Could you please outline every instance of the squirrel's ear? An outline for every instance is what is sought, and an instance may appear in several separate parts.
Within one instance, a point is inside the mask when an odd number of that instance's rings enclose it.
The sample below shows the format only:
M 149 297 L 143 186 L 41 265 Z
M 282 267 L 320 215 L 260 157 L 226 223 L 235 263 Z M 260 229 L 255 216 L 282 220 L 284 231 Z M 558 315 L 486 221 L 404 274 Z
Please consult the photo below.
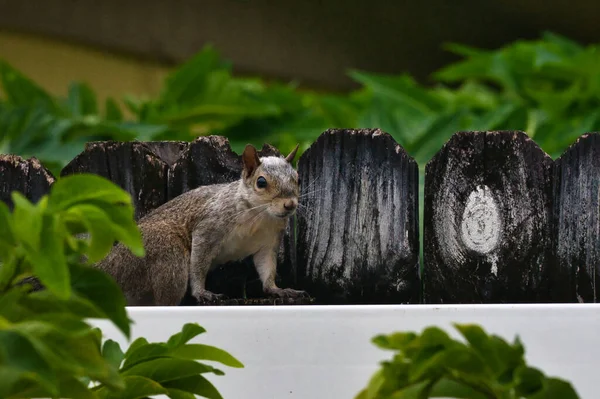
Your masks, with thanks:
M 256 150 L 254 146 L 247 144 L 242 155 L 243 164 L 244 172 L 244 176 L 247 178 L 251 176 L 252 174 L 261 163 Z
M 285 158 L 288 163 L 291 163 L 295 157 L 298 149 L 299 148 L 299 144 L 296 145 L 296 146 L 288 156 Z

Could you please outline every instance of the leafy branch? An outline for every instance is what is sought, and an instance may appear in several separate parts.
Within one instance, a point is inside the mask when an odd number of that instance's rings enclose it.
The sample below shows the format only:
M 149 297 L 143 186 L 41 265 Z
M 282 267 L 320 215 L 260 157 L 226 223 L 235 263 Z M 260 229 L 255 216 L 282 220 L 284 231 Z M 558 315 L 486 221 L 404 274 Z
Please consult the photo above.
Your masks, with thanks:
M 225 351 L 211 346 L 188 342 L 206 331 L 197 324 L 187 324 L 165 343 L 149 343 L 143 338 L 136 339 L 124 354 L 116 342 L 109 340 L 102 342 L 102 332 L 89 324 L 88 319 L 108 319 L 129 339 L 131 332 L 131 321 L 127 315 L 123 293 L 111 277 L 90 264 L 106 256 L 115 241 L 120 241 L 139 257 L 145 253 L 139 231 L 133 217 L 133 208 L 130 195 L 111 182 L 96 175 L 79 174 L 62 178 L 52 185 L 50 192 L 34 205 L 18 192 L 11 193 L 15 208 L 11 211 L 0 201 L 0 397 L 9 399 L 40 397 L 81 398 L 112 398 L 133 399 L 163 393 L 173 399 L 192 398 L 197 395 L 212 399 L 220 399 L 221 395 L 204 374 L 224 375 L 221 371 L 198 360 L 216 361 L 231 367 L 242 367 L 241 363 Z M 45 289 L 31 293 L 32 276 L 36 277 Z
M 11 153 L 27 157 L 34 155 L 55 173 L 82 150 L 85 142 L 96 140 L 191 140 L 200 135 L 219 134 L 228 137 L 237 152 L 248 142 L 258 145 L 268 142 L 287 152 L 299 142 L 303 151 L 327 128 L 362 128 L 377 127 L 389 133 L 423 166 L 457 130 L 525 130 L 551 156 L 556 157 L 582 133 L 600 129 L 600 79 L 597 73 L 600 56 L 600 45 L 584 46 L 552 33 L 546 33 L 538 40 L 521 40 L 495 50 L 481 50 L 457 44 L 448 44 L 445 48 L 463 58 L 435 72 L 430 86 L 420 84 L 408 75 L 383 75 L 350 70 L 348 75 L 362 87 L 347 94 L 319 93 L 300 89 L 295 84 L 267 83 L 258 78 L 242 78 L 233 76 L 230 63 L 223 61 L 216 50 L 208 46 L 169 74 L 158 96 L 148 99 L 126 97 L 122 100 L 109 98 L 101 108 L 96 95 L 88 85 L 76 82 L 71 85 L 66 98 L 55 98 L 5 62 L 0 62 L 0 91 L 6 100 L 0 102 L 0 153 Z
M 516 399 L 525 398 L 532 399 L 551 398 L 576 399 L 578 396 L 571 384 L 558 378 L 546 377 L 541 371 L 526 364 L 524 357 L 525 350 L 518 336 L 512 344 L 495 335 L 488 335 L 480 326 L 469 324 L 454 324 L 466 342 L 453 339 L 438 327 L 428 327 L 419 335 L 413 332 L 406 332 L 375 336 L 373 342 L 380 348 L 393 351 L 394 355 L 391 360 L 382 362 L 381 367 L 372 377 L 367 386 L 357 395 L 356 399 L 443 398 L 484 399 Z

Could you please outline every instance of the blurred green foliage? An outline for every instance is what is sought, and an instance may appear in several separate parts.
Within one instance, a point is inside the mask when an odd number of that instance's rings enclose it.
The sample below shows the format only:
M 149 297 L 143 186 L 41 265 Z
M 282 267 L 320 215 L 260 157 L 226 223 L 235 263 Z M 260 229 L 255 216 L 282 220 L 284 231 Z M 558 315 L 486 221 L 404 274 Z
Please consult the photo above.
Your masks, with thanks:
M 213 399 L 222 399 L 220 393 L 203 374 L 224 375 L 222 371 L 199 361 L 215 361 L 230 367 L 244 367 L 240 362 L 224 350 L 212 346 L 187 342 L 206 331 L 196 323 L 187 323 L 166 342 L 149 343 L 143 336 L 132 342 L 124 354 L 117 341 L 103 340 L 102 331 L 89 324 L 90 319 L 108 319 L 130 340 L 132 322 L 127 313 L 125 297 L 117 284 L 109 275 L 93 267 L 93 263 L 105 257 L 116 241 L 120 241 L 138 257 L 145 254 L 141 234 L 134 220 L 134 210 L 130 195 L 110 181 L 96 175 L 78 174 L 57 179 L 48 194 L 34 204 L 17 191 L 10 193 L 14 203 L 13 212 L 0 200 L 0 397 L 8 399 L 38 398 L 47 397 L 101 399 L 107 398 L 132 399 L 164 394 L 172 399 L 202 397 Z M 30 286 L 40 285 L 46 288 L 30 293 Z
M 207 47 L 171 73 L 156 98 L 146 99 L 128 97 L 121 100 L 109 99 L 101 107 L 93 90 L 84 83 L 72 83 L 66 98 L 55 98 L 5 62 L 0 62 L 0 153 L 12 153 L 27 157 L 35 156 L 55 172 L 82 150 L 85 142 L 93 140 L 191 140 L 200 135 L 217 134 L 228 137 L 234 149 L 239 152 L 247 142 L 258 145 L 268 142 L 287 153 L 299 141 L 302 152 L 327 128 L 378 127 L 391 134 L 419 163 L 421 169 L 454 132 L 462 130 L 524 130 L 554 158 L 581 134 L 600 129 L 600 54 L 598 45 L 583 46 L 553 33 L 545 33 L 539 40 L 515 42 L 497 50 L 481 50 L 455 44 L 446 47 L 463 58 L 432 74 L 433 86 L 424 86 L 406 75 L 392 76 L 350 71 L 350 77 L 361 84 L 360 88 L 348 94 L 319 93 L 300 89 L 293 84 L 268 84 L 258 78 L 241 78 L 232 76 L 231 67 L 213 48 Z M 125 108 L 134 116 L 127 121 L 123 115 Z
M 421 334 L 413 332 L 398 332 L 374 337 L 372 342 L 381 349 L 393 352 L 392 359 L 381 362 L 381 367 L 374 373 L 366 387 L 354 399 L 415 399 L 438 398 L 487 399 L 549 399 L 553 398 L 570 399 L 579 399 L 578 395 L 571 383 L 559 378 L 546 376 L 540 369 L 528 365 L 525 358 L 525 348 L 517 335 L 512 345 L 499 336 L 489 334 L 478 324 L 453 324 L 464 340 L 455 339 L 437 326 L 426 327 Z

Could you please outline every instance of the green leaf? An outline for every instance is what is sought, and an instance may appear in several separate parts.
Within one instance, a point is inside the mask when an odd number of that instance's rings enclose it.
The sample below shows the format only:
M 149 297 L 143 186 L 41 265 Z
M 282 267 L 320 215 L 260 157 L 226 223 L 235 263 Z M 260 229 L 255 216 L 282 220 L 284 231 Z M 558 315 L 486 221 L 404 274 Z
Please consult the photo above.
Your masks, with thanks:
M 35 314 L 39 317 L 51 317 L 59 313 L 65 314 L 80 318 L 107 318 L 104 314 L 91 303 L 87 300 L 78 296 L 77 294 L 71 295 L 68 299 L 64 300 L 60 299 L 47 290 L 43 290 L 20 296 L 19 304 L 30 313 Z M 28 317 L 22 309 L 13 313 L 17 320 L 22 320 Z
M 210 399 L 222 399 L 222 396 L 210 381 L 200 375 L 197 375 L 166 382 L 162 385 L 169 390 L 175 389 L 189 392 L 202 397 Z
M 428 114 L 442 109 L 443 104 L 438 97 L 423 88 L 419 87 L 411 77 L 404 75 L 397 77 L 372 74 L 356 71 L 352 71 L 348 74 L 355 80 L 369 87 L 376 94 L 405 107 L 419 113 Z
M 107 362 L 117 369 L 119 368 L 124 358 L 124 354 L 121 349 L 119 344 L 115 341 L 109 339 L 104 342 L 102 349 L 102 355 Z
M 127 358 L 131 355 L 131 353 L 141 347 L 149 344 L 146 338 L 142 337 L 140 337 L 135 340 L 134 340 L 126 351 L 124 356 Z
M 59 391 L 58 397 L 63 398 L 92 399 L 97 399 L 97 395 L 92 391 L 88 389 L 88 385 L 77 379 L 70 376 L 63 376 L 59 381 L 58 391 Z M 48 392 L 36 385 L 27 385 L 21 390 L 19 394 L 14 396 L 13 399 L 22 398 L 38 398 L 48 396 Z
M 90 246 L 87 251 L 89 260 L 94 262 L 104 257 L 112 247 L 114 241 L 122 241 L 137 257 L 145 254 L 140 231 L 135 223 L 133 209 L 129 194 L 110 181 L 99 176 L 88 174 L 75 174 L 63 178 L 53 185 L 49 199 L 48 212 L 60 212 L 61 221 L 68 226 L 74 224 L 78 225 L 85 224 L 91 233 Z
M 445 347 L 452 344 L 452 340 L 447 333 L 438 327 L 428 327 L 423 330 L 419 339 L 419 345 L 422 347 L 437 347 L 441 346 Z
M 133 207 L 127 206 L 108 204 L 100 201 L 90 200 L 89 202 L 71 207 L 65 217 L 69 222 L 73 217 L 87 225 L 92 237 L 92 241 L 97 240 L 91 245 L 97 245 L 95 251 L 97 255 L 103 252 L 107 253 L 112 247 L 114 241 L 121 241 L 135 256 L 144 256 L 145 252 L 140 231 L 135 221 L 133 211 Z M 110 236 L 110 244 L 108 248 L 106 246 Z M 99 222 L 103 226 L 97 226 Z
M 40 238 L 42 230 L 42 214 L 44 210 L 44 197 L 37 206 L 33 204 L 21 193 L 17 191 L 14 191 L 10 194 L 14 204 L 13 216 L 13 220 L 18 220 L 19 222 L 12 225 L 16 239 L 30 251 L 39 251 L 40 245 Z
M 442 47 L 446 50 L 455 54 L 465 56 L 474 56 L 481 55 L 487 53 L 487 51 L 468 46 L 456 43 L 445 43 Z
M 206 82 L 206 77 L 210 72 L 220 68 L 219 54 L 211 47 L 207 45 L 205 48 L 180 67 L 168 77 L 165 86 L 166 90 L 161 97 L 164 103 L 173 103 L 187 101 L 189 96 L 194 96 L 192 88 L 198 91 Z
M 141 362 L 122 372 L 123 376 L 137 375 L 145 377 L 161 383 L 199 374 L 206 373 L 214 373 L 218 375 L 224 375 L 221 371 L 207 365 L 191 360 L 172 358 L 157 358 Z
M 14 329 L 27 338 L 43 358 L 56 369 L 77 376 L 88 376 L 105 384 L 112 387 L 122 387 L 122 381 L 115 368 L 111 367 L 102 357 L 95 333 L 90 329 L 84 332 L 73 333 L 57 327 L 50 323 L 33 320 L 29 321 L 23 321 L 14 325 Z
M 166 344 L 162 343 L 149 343 L 144 345 L 139 344 L 133 349 L 128 350 L 125 356 L 125 360 L 122 366 L 122 370 L 126 370 L 139 363 L 150 360 L 155 358 L 159 358 L 168 356 L 169 349 Z
M 10 104 L 22 106 L 33 106 L 37 105 L 42 106 L 48 109 L 55 109 L 55 102 L 49 94 L 31 80 L 27 78 L 20 72 L 4 61 L 0 60 L 0 83 L 2 84 L 3 92 L 7 100 Z
M 543 389 L 544 376 L 542 372 L 534 368 L 525 366 L 521 366 L 516 369 L 515 374 L 515 389 L 518 395 L 527 397 Z
M 86 115 L 95 115 L 98 113 L 97 100 L 95 94 L 89 85 L 78 82 L 70 83 L 67 100 L 67 106 L 71 114 L 76 117 L 82 117 Z
M 72 263 L 69 267 L 73 292 L 89 301 L 100 312 L 112 321 L 124 334 L 128 339 L 130 335 L 130 326 L 131 322 L 127 315 L 126 308 L 126 300 L 120 288 L 110 276 L 102 271 L 93 267 L 85 266 Z
M 489 343 L 497 355 L 500 362 L 503 366 L 504 370 L 502 375 L 498 377 L 499 382 L 504 383 L 510 383 L 514 376 L 514 372 L 517 367 L 526 364 L 523 357 L 524 353 L 524 349 L 517 336 L 514 345 L 509 345 L 506 341 L 499 337 L 495 336 L 489 336 Z
M 36 329 L 36 334 L 42 328 L 36 323 L 43 323 L 49 326 L 47 328 L 54 328 L 62 332 L 71 336 L 88 336 L 92 330 L 90 325 L 83 320 L 80 316 L 56 309 L 50 312 L 38 313 L 33 309 L 28 308 L 29 314 L 24 315 L 25 317 L 18 321 L 25 323 L 35 323 L 32 328 Z M 23 324 L 16 324 L 21 326 Z
M 17 273 L 17 260 L 15 255 L 11 253 L 10 257 L 5 257 L 2 261 L 0 256 L 0 292 L 6 289 L 15 277 Z
M 186 344 L 170 351 L 170 355 L 180 358 L 185 359 L 202 360 L 215 361 L 227 366 L 237 368 L 244 368 L 243 364 L 238 360 L 227 352 L 221 349 L 212 346 L 200 344 Z
M 174 399 L 196 399 L 196 397 L 194 394 L 184 391 L 176 389 L 169 389 L 167 395 L 169 398 Z
M 418 358 L 413 359 L 413 366 L 410 375 L 412 381 L 416 381 L 437 376 L 447 370 L 451 370 L 468 375 L 475 379 L 479 378 L 484 379 L 490 377 L 486 369 L 484 361 L 474 356 L 473 352 L 465 346 L 459 345 L 455 345 L 450 348 L 445 349 L 438 346 L 422 349 Z
M 66 260 L 63 250 L 63 243 L 62 238 L 58 233 L 58 223 L 55 215 L 45 214 L 42 217 L 42 225 L 39 251 L 30 252 L 28 256 L 32 263 L 34 273 L 46 288 L 62 299 L 68 298 L 71 294 L 70 277 Z
M 116 239 L 123 237 L 129 237 L 128 232 L 123 233 L 123 229 L 114 223 L 108 215 L 99 207 L 93 204 L 80 204 L 73 207 L 69 210 L 69 216 L 75 214 L 79 220 L 84 222 L 90 235 L 89 245 L 86 252 L 89 262 L 95 263 L 103 259 L 111 250 Z M 133 226 L 132 219 L 126 222 Z
M 49 364 L 38 352 L 29 340 L 25 337 L 14 331 L 6 331 L 0 330 L 0 357 L 3 361 L 0 365 L 0 397 L 6 398 L 17 393 L 13 390 L 17 387 L 17 383 L 23 379 L 33 382 L 54 396 L 58 393 L 58 382 Z
M 96 393 L 88 389 L 88 385 L 87 385 L 76 379 L 71 377 L 63 379 L 59 382 L 59 387 L 60 397 L 74 398 L 81 399 L 97 399 Z
M 95 200 L 112 204 L 131 205 L 131 199 L 130 195 L 108 179 L 92 174 L 83 173 L 66 176 L 61 178 L 52 185 L 48 205 L 49 211 L 62 211 L 81 203 Z
M 368 390 L 364 389 L 363 390 L 359 392 L 359 394 L 354 398 L 357 399 L 371 399 L 374 397 L 371 397 L 367 396 L 367 391 Z M 172 399 L 174 399 L 173 397 Z
M 165 124 L 132 123 L 132 122 L 123 121 L 113 127 L 114 129 L 118 129 L 123 132 L 133 136 L 140 141 L 155 141 L 173 134 L 172 128 Z
M 8 321 L 13 322 L 20 318 L 26 316 L 26 310 L 21 306 L 20 301 L 28 296 L 26 288 L 22 286 L 14 286 L 0 295 L 0 320 L 5 319 Z
M 119 106 L 115 100 L 111 98 L 107 98 L 105 102 L 105 111 L 106 115 L 105 117 L 107 121 L 112 121 L 119 122 L 123 120 L 123 115 Z
M 544 382 L 544 389 L 540 392 L 535 394 L 528 397 L 528 399 L 579 399 L 579 396 L 573 387 L 570 383 L 560 379 L 554 378 L 547 378 Z
M 369 382 L 365 390 L 363 395 L 365 399 L 372 399 L 376 398 L 382 388 L 385 384 L 386 380 L 385 379 L 384 371 L 380 369 L 374 373 Z
M 445 398 L 443 397 L 462 399 L 486 399 L 489 397 L 482 392 L 475 390 L 474 388 L 459 382 L 451 380 L 447 378 L 442 378 L 433 386 L 430 392 L 430 397 L 438 397 Z
M 177 348 L 185 344 L 195 337 L 207 331 L 202 327 L 196 323 L 187 323 L 182 327 L 182 331 L 171 336 L 166 345 L 173 349 Z
M 581 45 L 561 35 L 551 32 L 547 31 L 542 33 L 542 39 L 550 43 L 558 46 L 564 54 L 568 56 L 572 56 L 581 53 L 584 49 Z
M 372 342 L 379 347 L 383 349 L 396 350 L 403 350 L 414 341 L 418 337 L 416 333 L 410 332 L 404 333 L 394 333 L 387 335 L 379 335 L 373 338 Z
M 472 324 L 454 324 L 455 327 L 468 342 L 470 345 L 485 363 L 485 367 L 489 367 L 489 369 L 495 373 L 500 374 L 505 370 L 506 366 L 500 362 L 494 346 L 491 345 L 488 336 L 480 326 Z
M 468 129 L 474 131 L 488 131 L 497 129 L 505 124 L 509 117 L 517 110 L 518 106 L 514 104 L 502 104 L 474 119 Z M 528 129 L 528 134 L 532 129 Z
M 26 256 L 32 264 L 33 271 L 45 287 L 60 298 L 68 298 L 71 293 L 70 284 L 70 278 L 67 268 L 66 260 L 62 247 L 62 238 L 58 233 L 57 221 L 55 216 L 44 212 L 48 197 L 43 197 L 36 206 L 32 204 L 20 193 L 15 191 L 11 195 L 15 204 L 14 218 L 20 222 L 14 227 L 17 239 L 22 243 L 26 251 Z
M 2 201 L 0 201 L 0 255 L 5 254 L 13 247 L 17 245 L 14 233 L 13 232 L 11 215 L 7 205 Z
M 139 376 L 129 376 L 124 377 L 125 389 L 120 391 L 111 391 L 105 387 L 100 388 L 97 392 L 97 397 L 104 399 L 137 399 L 155 395 L 167 394 L 168 392 L 165 388 L 158 383 L 147 378 Z
M 418 399 L 430 397 L 427 393 L 428 388 L 429 390 L 430 383 L 427 381 L 422 381 L 406 386 L 390 395 L 389 396 L 390 399 Z

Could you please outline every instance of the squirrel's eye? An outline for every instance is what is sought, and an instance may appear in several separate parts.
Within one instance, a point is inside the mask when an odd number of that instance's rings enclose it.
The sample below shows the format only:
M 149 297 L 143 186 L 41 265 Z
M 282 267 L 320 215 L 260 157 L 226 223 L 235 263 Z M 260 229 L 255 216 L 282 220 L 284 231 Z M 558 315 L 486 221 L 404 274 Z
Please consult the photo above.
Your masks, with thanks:
M 262 176 L 261 176 L 257 178 L 256 184 L 258 188 L 266 188 L 267 186 L 267 180 Z

